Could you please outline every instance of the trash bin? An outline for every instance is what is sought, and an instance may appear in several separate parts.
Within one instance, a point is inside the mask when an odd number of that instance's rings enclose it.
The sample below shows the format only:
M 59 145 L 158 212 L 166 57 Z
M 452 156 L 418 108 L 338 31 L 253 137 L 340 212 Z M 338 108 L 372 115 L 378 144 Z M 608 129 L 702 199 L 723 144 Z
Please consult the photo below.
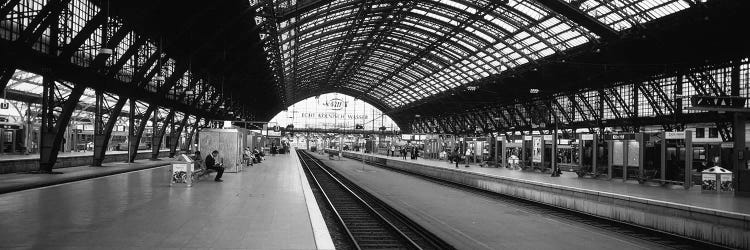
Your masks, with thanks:
M 723 192 L 734 191 L 733 186 L 733 177 L 732 172 L 724 168 L 718 166 L 714 166 L 705 170 L 701 172 L 701 190 L 705 192 Z
M 192 174 L 194 170 L 194 163 L 192 159 L 191 159 L 187 155 L 183 154 L 178 157 L 178 162 L 171 163 L 171 172 L 172 174 L 170 180 L 170 186 L 177 183 L 185 183 L 188 187 L 192 187 Z

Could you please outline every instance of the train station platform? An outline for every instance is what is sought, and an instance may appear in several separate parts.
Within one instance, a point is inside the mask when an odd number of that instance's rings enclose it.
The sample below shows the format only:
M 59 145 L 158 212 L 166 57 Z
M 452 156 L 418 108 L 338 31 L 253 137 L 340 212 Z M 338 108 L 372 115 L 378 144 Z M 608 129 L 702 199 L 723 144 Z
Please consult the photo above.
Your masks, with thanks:
M 159 167 L 59 185 L 4 194 L 0 196 L 0 248 L 76 249 L 156 249 L 160 248 L 201 249 L 298 249 L 334 248 L 307 181 L 303 176 L 299 161 L 294 154 L 269 157 L 263 163 L 250 167 L 239 173 L 224 173 L 223 182 L 215 182 L 209 178 L 198 181 L 191 187 L 169 184 L 171 174 L 168 167 Z
M 750 247 L 750 198 L 738 197 L 728 194 L 701 193 L 700 189 L 670 189 L 629 183 L 583 178 L 578 178 L 574 173 L 565 173 L 560 177 L 551 177 L 547 174 L 499 168 L 484 168 L 473 166 L 466 168 L 464 164 L 460 164 L 458 169 L 449 162 L 423 159 L 404 160 L 399 157 L 391 157 L 357 152 L 345 151 L 343 156 L 359 159 L 364 156 L 366 161 L 373 161 L 393 168 L 446 180 L 498 193 L 624 222 L 724 245 L 746 249 Z
M 0 156 L 0 174 L 23 172 L 38 170 L 40 154 L 17 155 L 9 154 L 4 154 Z M 82 152 L 60 152 L 58 156 L 57 162 L 54 167 L 55 169 L 79 166 L 83 166 L 91 164 L 93 155 L 93 151 L 84 151 Z M 104 163 L 121 161 L 119 162 L 127 161 L 128 151 L 108 151 L 105 155 Z M 135 159 L 146 159 L 150 158 L 152 154 L 152 150 L 139 150 Z M 167 157 L 169 153 L 169 149 L 160 150 L 159 157 Z
M 91 165 L 55 169 L 55 174 L 39 174 L 17 173 L 6 174 L 0 175 L 0 194 L 55 185 L 107 176 L 169 165 L 173 159 L 167 158 L 161 158 L 157 160 L 138 160 L 133 163 L 119 162 L 104 163 L 101 167 L 92 167 Z
M 312 154 L 345 177 L 414 221 L 457 249 L 610 249 L 614 250 L 631 249 L 663 249 L 664 246 L 646 239 L 640 239 L 614 231 L 609 231 L 581 222 L 545 214 L 546 210 L 539 210 L 513 202 L 463 190 L 430 181 L 413 176 L 369 166 L 363 166 L 362 162 L 346 158 L 330 160 L 324 155 Z

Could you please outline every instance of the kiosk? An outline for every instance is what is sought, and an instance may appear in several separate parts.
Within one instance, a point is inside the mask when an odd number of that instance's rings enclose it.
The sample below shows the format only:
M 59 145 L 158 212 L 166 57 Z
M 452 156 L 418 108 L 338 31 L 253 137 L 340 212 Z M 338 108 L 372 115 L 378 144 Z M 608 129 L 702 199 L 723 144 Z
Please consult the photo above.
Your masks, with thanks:
M 225 172 L 241 172 L 244 164 L 241 164 L 243 151 L 247 144 L 247 134 L 250 131 L 242 128 L 233 128 L 229 129 L 201 129 L 199 135 L 198 148 L 205 156 L 215 150 L 219 151 L 218 162 L 221 162 L 225 168 Z

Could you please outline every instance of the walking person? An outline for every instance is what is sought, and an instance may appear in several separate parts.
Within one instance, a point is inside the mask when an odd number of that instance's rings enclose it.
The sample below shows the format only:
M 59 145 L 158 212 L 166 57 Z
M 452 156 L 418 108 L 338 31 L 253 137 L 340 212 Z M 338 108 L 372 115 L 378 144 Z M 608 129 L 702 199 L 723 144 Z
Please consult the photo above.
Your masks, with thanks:
M 469 159 L 471 155 L 471 151 L 468 147 L 465 152 L 465 158 L 466 156 L 465 162 L 466 160 L 465 164 L 466 163 L 465 167 L 469 168 Z
M 455 168 L 459 168 L 459 163 L 461 156 L 460 157 L 460 152 L 458 148 L 455 148 L 451 154 L 452 161 L 455 163 Z
M 208 170 L 214 170 L 218 173 L 217 174 L 214 180 L 217 182 L 222 182 L 221 177 L 223 176 L 224 168 L 221 162 L 217 164 L 216 159 L 219 153 L 218 150 L 214 150 L 212 153 L 207 156 L 205 160 L 206 168 Z

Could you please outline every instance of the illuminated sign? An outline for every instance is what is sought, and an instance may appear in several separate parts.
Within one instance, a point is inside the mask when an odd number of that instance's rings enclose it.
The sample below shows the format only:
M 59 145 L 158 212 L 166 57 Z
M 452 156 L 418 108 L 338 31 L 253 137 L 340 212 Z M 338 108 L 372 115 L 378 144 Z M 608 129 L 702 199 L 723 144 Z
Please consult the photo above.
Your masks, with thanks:
M 329 99 L 324 105 L 328 106 L 329 107 L 333 110 L 339 110 L 343 109 L 346 105 L 345 101 L 341 99 L 337 98 L 332 98 L 334 99 Z

